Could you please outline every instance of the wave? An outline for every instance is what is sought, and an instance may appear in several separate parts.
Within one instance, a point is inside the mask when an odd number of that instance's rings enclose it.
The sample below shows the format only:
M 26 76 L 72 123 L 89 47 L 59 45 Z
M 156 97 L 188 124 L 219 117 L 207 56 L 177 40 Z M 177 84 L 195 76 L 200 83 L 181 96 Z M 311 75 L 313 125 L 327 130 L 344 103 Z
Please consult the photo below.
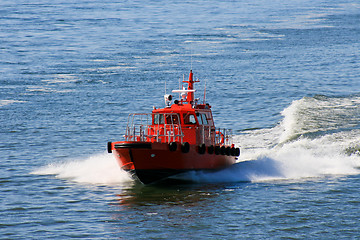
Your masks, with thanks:
M 27 101 L 12 100 L 0 100 L 0 107 L 15 103 L 24 103 Z
M 360 118 L 360 96 L 344 97 L 328 97 L 319 95 L 314 97 L 305 97 L 299 100 L 294 101 L 291 105 L 282 112 L 284 118 L 281 124 L 283 132 L 280 139 L 282 141 L 288 141 L 303 135 L 308 136 L 317 133 L 324 133 L 346 131 L 360 128 L 359 122 Z
M 84 159 L 75 159 L 69 160 L 65 162 L 59 163 L 54 163 L 50 164 L 32 172 L 32 174 L 41 175 L 54 175 L 58 178 L 70 180 L 75 182 L 82 183 L 100 185 L 113 185 L 120 184 L 133 181 L 130 176 L 127 172 L 120 169 L 113 155 L 106 153 L 97 154 Z
M 241 147 L 242 153 L 237 164 L 229 168 L 216 172 L 193 172 L 180 176 L 181 179 L 196 182 L 251 182 L 275 180 L 295 180 L 320 177 L 332 175 L 351 175 L 360 173 L 360 100 L 360 96 L 338 97 L 314 96 L 316 97 L 307 97 L 294 101 L 285 109 L 281 113 L 283 117 L 282 121 L 272 128 L 247 130 L 234 137 L 235 144 Z
M 241 146 L 243 154 L 239 160 L 253 159 L 257 161 L 260 159 L 272 159 L 279 170 L 279 178 L 289 178 L 318 177 L 323 175 L 336 174 L 359 174 L 360 158 L 360 124 L 360 96 L 340 97 L 334 97 L 316 96 L 314 97 L 305 97 L 299 100 L 293 101 L 291 105 L 282 111 L 283 119 L 279 124 L 270 129 L 263 129 L 251 131 L 246 131 L 242 134 L 235 137 L 236 143 Z M 259 180 L 257 177 L 250 180 Z M 268 175 L 273 178 L 273 174 Z M 260 180 L 268 177 L 264 176 Z

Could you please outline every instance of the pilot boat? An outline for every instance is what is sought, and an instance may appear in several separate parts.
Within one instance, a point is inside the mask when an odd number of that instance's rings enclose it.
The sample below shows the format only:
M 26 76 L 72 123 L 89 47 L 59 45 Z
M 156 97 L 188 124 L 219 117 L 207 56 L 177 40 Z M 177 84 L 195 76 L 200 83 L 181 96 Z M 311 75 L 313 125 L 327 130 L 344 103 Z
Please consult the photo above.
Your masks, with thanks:
M 109 153 L 113 153 L 118 163 L 122 169 L 130 173 L 144 184 L 149 184 L 172 179 L 177 179 L 176 176 L 191 171 L 217 171 L 228 167 L 234 164 L 240 154 L 240 149 L 232 143 L 231 129 L 220 129 L 215 126 L 210 104 L 205 103 L 205 89 L 203 102 L 199 104 L 199 99 L 195 99 L 195 93 L 194 84 L 199 81 L 194 81 L 192 70 L 190 70 L 189 79 L 183 81 L 188 87 L 171 91 L 179 95 L 179 99 L 173 101 L 173 95 L 167 94 L 164 95 L 165 104 L 164 108 L 154 108 L 151 113 L 135 113 L 129 114 L 124 141 L 108 142 L 107 149 Z

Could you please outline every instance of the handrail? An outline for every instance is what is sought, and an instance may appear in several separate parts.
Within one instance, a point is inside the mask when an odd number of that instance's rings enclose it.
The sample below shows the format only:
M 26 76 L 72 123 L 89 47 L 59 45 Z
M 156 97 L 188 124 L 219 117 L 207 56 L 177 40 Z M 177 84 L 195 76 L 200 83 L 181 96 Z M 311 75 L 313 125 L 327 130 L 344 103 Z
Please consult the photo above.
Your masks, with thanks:
M 126 141 L 136 141 L 159 142 L 163 142 L 167 143 L 174 142 L 179 142 L 183 143 L 184 139 L 184 135 L 181 124 L 175 123 L 173 121 L 173 116 L 180 117 L 175 113 L 134 113 L 128 115 L 128 121 L 126 129 L 126 132 L 124 136 Z M 232 145 L 232 130 L 223 128 L 216 128 L 212 126 L 204 125 L 199 125 L 197 129 L 198 134 L 197 141 L 199 144 L 212 145 L 228 146 Z M 171 123 L 160 122 L 160 121 L 156 124 L 152 124 L 154 114 L 162 114 L 165 120 L 170 115 Z
M 232 130 L 230 129 L 220 128 L 216 128 L 215 131 L 215 145 L 224 145 L 228 146 L 232 145 L 233 141 L 232 140 Z
M 154 115 L 154 113 L 148 114 L 150 113 L 135 113 L 133 114 L 129 114 L 128 121 L 126 129 L 126 132 L 124 136 L 126 141 L 142 141 L 161 142 L 165 142 L 169 143 L 173 141 L 181 142 L 182 144 L 184 135 L 181 128 L 181 125 L 172 123 L 168 124 L 161 124 L 159 123 L 154 125 L 150 124 L 149 120 L 152 121 L 152 117 L 150 118 L 148 117 Z M 178 114 L 172 113 L 163 113 L 164 117 L 177 115 Z M 140 119 L 136 119 L 137 116 Z

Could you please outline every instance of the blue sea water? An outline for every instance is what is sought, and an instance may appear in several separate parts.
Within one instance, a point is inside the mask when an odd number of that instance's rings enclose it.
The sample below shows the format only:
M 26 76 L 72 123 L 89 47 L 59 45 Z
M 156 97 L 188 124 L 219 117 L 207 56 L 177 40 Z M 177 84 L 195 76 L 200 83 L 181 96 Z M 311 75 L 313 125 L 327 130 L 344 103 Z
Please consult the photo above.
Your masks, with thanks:
M 18 1 L 2 0 L 0 6 L 0 239 L 66 239 L 75 238 L 98 239 L 359 239 L 360 173 L 360 3 L 354 0 L 234 1 L 140 1 L 58 0 Z M 133 180 L 118 167 L 112 155 L 106 153 L 106 142 L 122 139 L 128 114 L 132 112 L 150 112 L 153 106 L 162 107 L 165 90 L 177 89 L 179 80 L 191 69 L 199 80 L 197 96 L 202 98 L 206 81 L 206 100 L 212 105 L 216 126 L 233 129 L 235 143 L 242 151 L 239 162 L 231 168 L 215 173 L 191 173 L 184 177 L 192 179 L 194 184 L 170 186 L 145 186 Z

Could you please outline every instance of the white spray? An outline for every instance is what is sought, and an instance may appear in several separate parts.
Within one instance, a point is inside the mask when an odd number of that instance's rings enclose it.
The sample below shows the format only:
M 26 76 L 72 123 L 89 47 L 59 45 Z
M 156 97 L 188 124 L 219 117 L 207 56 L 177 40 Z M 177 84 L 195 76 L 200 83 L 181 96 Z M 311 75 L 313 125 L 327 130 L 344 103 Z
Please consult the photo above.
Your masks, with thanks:
M 39 169 L 31 173 L 33 174 L 44 175 L 54 175 L 59 178 L 71 180 L 75 182 L 82 183 L 86 183 L 100 185 L 111 185 L 123 183 L 128 182 L 132 180 L 129 174 L 125 171 L 121 170 L 114 157 L 112 154 L 104 153 L 100 154 L 94 155 L 84 159 L 79 159 L 69 160 L 62 163 L 56 163 L 50 164 Z

